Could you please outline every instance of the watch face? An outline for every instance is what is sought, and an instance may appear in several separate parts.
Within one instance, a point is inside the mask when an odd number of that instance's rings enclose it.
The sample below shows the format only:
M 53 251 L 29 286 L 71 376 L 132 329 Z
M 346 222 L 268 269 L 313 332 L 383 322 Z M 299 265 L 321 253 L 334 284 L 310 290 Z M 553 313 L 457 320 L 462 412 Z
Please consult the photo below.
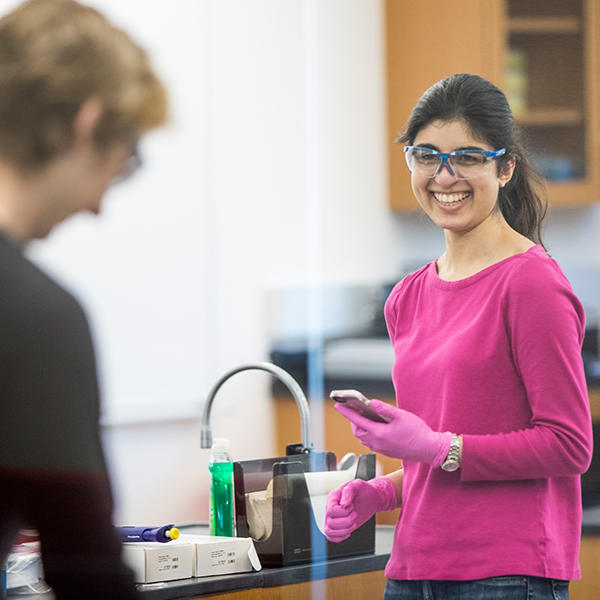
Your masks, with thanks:
M 442 469 L 448 472 L 453 472 L 459 469 L 459 465 L 458 461 L 447 461 L 442 465 Z

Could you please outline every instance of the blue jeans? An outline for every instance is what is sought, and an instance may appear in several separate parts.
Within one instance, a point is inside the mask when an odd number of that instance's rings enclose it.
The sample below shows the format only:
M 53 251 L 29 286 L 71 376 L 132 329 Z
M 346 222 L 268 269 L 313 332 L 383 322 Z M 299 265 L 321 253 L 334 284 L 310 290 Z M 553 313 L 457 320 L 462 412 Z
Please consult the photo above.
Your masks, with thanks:
M 469 581 L 447 581 L 425 580 L 412 581 L 388 580 L 382 600 L 569 600 L 568 581 L 558 580 L 527 576 L 503 576 Z

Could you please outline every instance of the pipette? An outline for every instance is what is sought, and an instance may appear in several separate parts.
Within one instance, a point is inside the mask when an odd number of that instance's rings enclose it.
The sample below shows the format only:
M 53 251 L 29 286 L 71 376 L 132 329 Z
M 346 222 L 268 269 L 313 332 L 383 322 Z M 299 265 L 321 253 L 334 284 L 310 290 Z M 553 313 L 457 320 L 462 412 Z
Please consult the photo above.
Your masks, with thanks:
M 159 527 L 147 527 L 127 526 L 119 527 L 118 529 L 121 535 L 122 542 L 141 542 L 145 541 L 152 542 L 160 542 L 165 543 L 179 538 L 179 530 L 172 524 Z

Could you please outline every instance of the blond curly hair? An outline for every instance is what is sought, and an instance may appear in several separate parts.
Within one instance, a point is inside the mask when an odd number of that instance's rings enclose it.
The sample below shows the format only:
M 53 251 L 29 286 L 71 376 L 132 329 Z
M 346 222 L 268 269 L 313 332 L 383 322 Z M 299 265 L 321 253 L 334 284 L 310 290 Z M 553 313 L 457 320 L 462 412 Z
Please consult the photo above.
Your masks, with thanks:
M 28 0 L 0 19 L 0 158 L 25 171 L 37 169 L 68 148 L 72 138 L 72 123 L 79 107 L 90 98 L 100 99 L 104 110 L 95 133 L 96 141 L 100 149 L 125 137 L 138 136 L 163 123 L 167 116 L 167 96 L 165 88 L 152 69 L 146 52 L 123 31 L 112 24 L 99 11 L 72 0 Z

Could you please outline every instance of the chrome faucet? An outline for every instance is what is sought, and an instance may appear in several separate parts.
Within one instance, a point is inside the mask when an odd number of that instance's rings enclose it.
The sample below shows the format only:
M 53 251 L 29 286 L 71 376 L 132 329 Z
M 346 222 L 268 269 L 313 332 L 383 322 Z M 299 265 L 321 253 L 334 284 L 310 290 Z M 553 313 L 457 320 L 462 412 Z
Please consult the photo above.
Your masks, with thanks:
M 281 368 L 271 363 L 265 362 L 259 362 L 255 363 L 250 363 L 239 366 L 227 372 L 218 380 L 209 393 L 204 406 L 201 427 L 201 448 L 210 448 L 212 445 L 212 431 L 210 423 L 210 417 L 213 401 L 218 391 L 227 379 L 242 371 L 249 370 L 261 370 L 269 372 L 276 377 L 286 386 L 293 396 L 297 404 L 300 413 L 301 425 L 301 440 L 304 451 L 313 451 L 314 449 L 311 439 L 310 426 L 310 412 L 307 400 L 300 386 L 294 378 L 287 372 Z

